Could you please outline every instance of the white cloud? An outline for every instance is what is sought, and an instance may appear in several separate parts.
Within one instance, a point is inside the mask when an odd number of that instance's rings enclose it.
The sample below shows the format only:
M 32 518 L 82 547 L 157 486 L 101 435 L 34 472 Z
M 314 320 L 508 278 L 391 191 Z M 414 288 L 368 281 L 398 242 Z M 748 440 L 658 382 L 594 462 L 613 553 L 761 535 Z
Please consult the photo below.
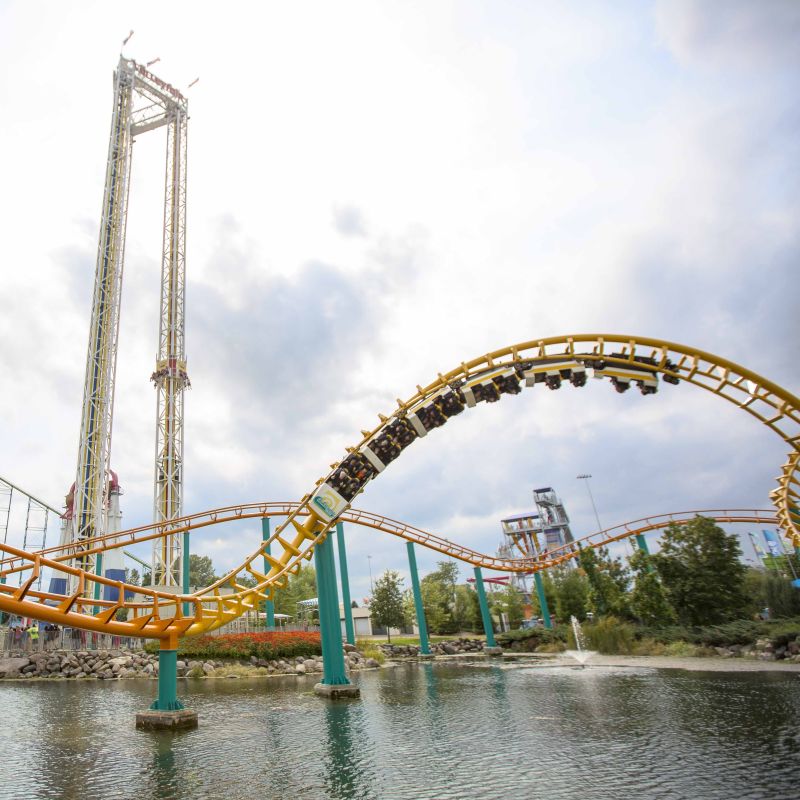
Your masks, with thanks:
M 0 66 L 11 78 L 0 85 L 0 171 L 9 190 L 0 194 L 5 305 L 0 315 L 4 473 L 43 497 L 60 498 L 72 482 L 114 65 L 119 39 L 135 28 L 128 54 L 146 60 L 160 54 L 159 74 L 181 86 L 201 74 L 190 94 L 187 345 L 193 388 L 186 396 L 187 512 L 236 501 L 296 499 L 396 400 L 464 360 L 510 343 L 551 335 L 594 330 L 658 336 L 717 352 L 797 391 L 798 135 L 793 4 L 737 4 L 721 25 L 713 4 L 671 3 L 620 14 L 606 6 L 376 4 L 230 7 L 222 24 L 216 6 L 180 4 L 49 6 L 13 2 L 0 9 Z M 533 485 L 551 485 L 564 496 L 578 532 L 592 530 L 594 517 L 577 473 L 589 471 L 604 524 L 654 513 L 720 504 L 764 506 L 785 447 L 750 418 L 684 386 L 666 387 L 654 398 L 615 395 L 606 384 L 535 392 L 466 414 L 409 451 L 360 498 L 363 505 L 493 553 L 501 515 L 528 508 Z M 150 516 L 155 400 L 149 380 L 156 347 L 164 141 L 159 131 L 140 137 L 135 147 L 118 375 L 114 460 L 123 484 L 126 522 L 142 523 Z M 353 531 L 350 552 L 358 587 L 368 586 L 366 553 L 373 554 L 374 573 L 406 564 L 403 543 Z M 210 534 L 197 543 L 226 565 L 252 544 Z M 419 553 L 424 570 L 439 556 Z

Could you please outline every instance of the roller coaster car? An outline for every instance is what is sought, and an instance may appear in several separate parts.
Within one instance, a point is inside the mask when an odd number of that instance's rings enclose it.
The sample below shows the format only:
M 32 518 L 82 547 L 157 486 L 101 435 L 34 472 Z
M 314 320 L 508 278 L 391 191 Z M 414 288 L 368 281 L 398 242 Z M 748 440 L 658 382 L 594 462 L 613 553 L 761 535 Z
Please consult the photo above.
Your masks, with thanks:
M 530 387 L 542 382 L 552 390 L 560 389 L 563 380 L 569 380 L 572 385 L 577 387 L 584 386 L 586 382 L 586 367 L 579 361 L 571 359 L 557 361 L 553 360 L 542 359 L 522 362 L 517 369 L 517 373 L 522 375 L 525 379 L 525 386 Z
M 471 392 L 473 398 L 475 403 L 485 401 L 490 403 L 500 400 L 500 391 L 494 382 L 490 378 L 486 381 L 481 383 L 476 383 L 471 386 L 465 387 L 465 397 L 468 397 L 467 392 Z
M 390 437 L 398 444 L 401 449 L 404 449 L 416 439 L 418 435 L 410 423 L 405 419 L 400 418 L 395 420 L 388 425 L 386 430 Z
M 385 467 L 399 455 L 402 449 L 392 438 L 388 433 L 384 431 L 367 444 L 367 448 L 376 456 Z
M 345 501 L 349 503 L 366 481 L 361 482 L 350 474 L 341 464 L 328 478 L 325 482 L 328 486 L 335 490 Z
M 509 374 L 508 375 L 496 376 L 492 380 L 500 393 L 515 394 L 519 394 L 521 391 L 519 380 L 516 376 L 517 375 Z
M 340 463 L 340 467 L 346 470 L 355 480 L 359 481 L 362 485 L 377 474 L 378 470 L 376 466 L 369 461 L 368 457 L 361 453 L 352 453 Z
M 461 413 L 464 409 L 465 405 L 465 400 L 463 394 L 456 388 L 441 395 L 438 400 L 437 405 L 445 417 L 449 418 Z
M 664 381 L 673 385 L 677 385 L 680 383 L 680 379 L 676 376 L 668 375 L 662 375 Z M 666 359 L 663 368 L 674 372 L 678 369 L 677 365 L 672 362 L 668 359 Z
M 595 378 L 601 378 L 608 377 L 617 392 L 623 393 L 629 389 L 632 382 L 638 385 L 643 395 L 656 394 L 658 387 L 658 376 L 653 370 L 643 366 L 639 367 L 638 364 L 647 365 L 654 367 L 658 365 L 656 359 L 644 356 L 633 356 L 633 362 L 628 360 L 628 356 L 623 353 L 611 353 L 610 358 L 626 359 L 626 363 L 622 364 L 612 363 L 602 360 L 587 361 L 593 368 Z

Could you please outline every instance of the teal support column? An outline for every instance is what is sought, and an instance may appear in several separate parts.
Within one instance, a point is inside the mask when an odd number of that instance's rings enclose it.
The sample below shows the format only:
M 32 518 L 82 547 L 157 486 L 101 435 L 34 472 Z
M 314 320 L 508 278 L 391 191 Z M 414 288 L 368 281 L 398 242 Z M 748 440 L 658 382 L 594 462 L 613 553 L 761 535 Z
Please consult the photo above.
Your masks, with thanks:
M 344 662 L 335 567 L 332 538 L 329 534 L 324 541 L 317 544 L 314 551 L 323 659 L 323 677 L 322 684 L 329 686 L 349 685 Z
M 478 596 L 483 624 L 486 636 L 486 642 L 488 647 L 493 648 L 497 647 L 494 635 L 492 622 L 480 567 L 475 567 L 474 570 L 476 589 Z
M 545 628 L 552 629 L 552 620 L 550 614 L 542 577 L 540 572 L 534 572 L 534 580 L 540 607 Z
M 98 553 L 96 557 L 95 574 L 99 576 L 103 576 L 103 557 L 102 553 Z M 94 585 L 93 596 L 94 600 L 99 600 L 101 596 L 101 584 L 95 581 Z M 100 611 L 100 607 L 95 605 L 93 612 L 96 616 Z
M 423 605 L 413 542 L 407 541 L 407 548 L 409 564 L 411 576 L 414 599 L 420 642 L 420 654 L 430 655 L 430 648 L 426 620 Z
M 149 708 L 154 711 L 178 711 L 184 709 L 183 704 L 177 699 L 177 649 L 159 649 L 158 698 Z
M 649 549 L 646 540 L 645 536 L 642 534 L 638 534 L 635 536 L 638 548 L 643 551 L 647 555 L 649 555 Z
M 183 533 L 182 554 L 182 577 L 183 593 L 188 595 L 190 592 L 190 534 L 188 531 Z M 188 617 L 192 612 L 192 604 L 188 602 L 184 602 L 183 607 L 183 614 Z
M 345 620 L 346 639 L 349 644 L 355 645 L 355 635 L 351 604 L 351 598 L 350 594 L 343 526 L 342 522 L 337 522 L 336 526 L 337 536 L 337 545 L 339 561 L 339 569 L 342 593 L 342 601 Z
M 274 603 L 272 600 L 265 600 L 265 613 L 266 615 L 265 624 L 267 628 L 275 628 Z M 270 529 L 270 519 L 267 517 L 262 517 L 262 540 L 268 542 L 271 534 Z M 265 574 L 268 574 L 271 567 L 266 557 L 263 558 Z M 271 553 L 271 545 L 267 543 L 264 551 L 265 555 Z

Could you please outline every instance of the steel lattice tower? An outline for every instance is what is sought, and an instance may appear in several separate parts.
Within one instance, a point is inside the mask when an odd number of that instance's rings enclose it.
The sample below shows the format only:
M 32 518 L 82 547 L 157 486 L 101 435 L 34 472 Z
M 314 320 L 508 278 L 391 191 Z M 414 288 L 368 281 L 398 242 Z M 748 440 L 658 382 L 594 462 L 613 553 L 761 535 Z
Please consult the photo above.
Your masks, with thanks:
M 189 385 L 184 346 L 184 311 L 187 137 L 188 105 L 185 96 L 134 61 L 121 56 L 114 78 L 114 99 L 93 297 L 76 476 L 68 501 L 63 537 L 72 543 L 105 533 L 108 496 L 115 378 L 133 137 L 167 125 L 167 147 L 159 344 L 156 369 L 152 377 L 157 389 L 157 425 L 154 506 L 156 521 L 167 521 L 182 514 L 183 390 Z M 153 583 L 181 586 L 181 540 L 175 535 L 153 549 Z M 78 566 L 95 571 L 94 556 L 81 556 Z

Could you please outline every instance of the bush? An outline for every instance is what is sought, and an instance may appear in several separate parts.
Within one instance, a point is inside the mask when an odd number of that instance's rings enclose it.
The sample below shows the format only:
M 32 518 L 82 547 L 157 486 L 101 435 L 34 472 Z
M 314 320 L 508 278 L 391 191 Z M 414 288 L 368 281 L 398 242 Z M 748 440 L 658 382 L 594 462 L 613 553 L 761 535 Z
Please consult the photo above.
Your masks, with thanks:
M 379 664 L 383 664 L 385 660 L 385 656 L 383 652 L 376 643 L 369 640 L 357 640 L 356 643 L 357 651 L 366 658 L 374 658 Z
M 588 649 L 594 650 L 602 654 L 612 655 L 619 654 L 632 654 L 635 640 L 635 631 L 634 626 L 613 616 L 605 616 L 590 624 L 584 624 L 582 628 Z M 574 634 L 570 633 L 570 646 L 574 645 Z
M 557 626 L 556 628 L 550 629 L 539 627 L 508 631 L 496 636 L 496 641 L 499 646 L 518 652 L 557 652 L 564 649 L 567 639 L 567 626 Z
M 253 656 L 262 659 L 274 660 L 283 658 L 308 657 L 321 654 L 321 641 L 319 633 L 301 631 L 277 632 L 231 634 L 212 636 L 189 637 L 180 641 L 178 649 L 178 657 L 189 658 L 247 659 Z M 149 642 L 145 648 L 148 652 L 156 652 L 159 644 Z

